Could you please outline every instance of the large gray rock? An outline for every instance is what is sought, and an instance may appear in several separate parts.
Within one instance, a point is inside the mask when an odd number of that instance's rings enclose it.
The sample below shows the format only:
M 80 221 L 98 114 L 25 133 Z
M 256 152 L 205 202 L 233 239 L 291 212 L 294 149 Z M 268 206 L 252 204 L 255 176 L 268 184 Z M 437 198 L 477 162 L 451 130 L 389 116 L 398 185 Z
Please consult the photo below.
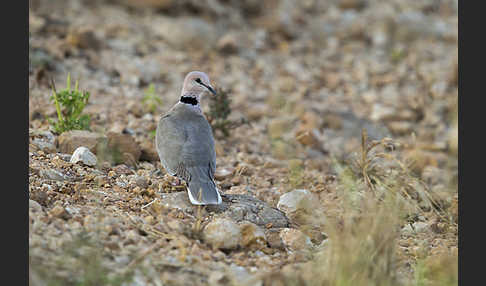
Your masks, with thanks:
M 41 169 L 39 172 L 39 176 L 42 178 L 50 180 L 61 181 L 73 181 L 74 178 L 71 177 L 65 174 L 58 170 L 49 168 L 47 169 Z
M 234 249 L 238 247 L 253 249 L 263 249 L 267 247 L 267 241 L 265 230 L 285 227 L 289 224 L 283 213 L 270 207 L 263 202 L 251 197 L 243 195 L 222 195 L 223 203 L 217 206 L 213 205 L 204 206 L 203 216 L 209 216 L 210 221 L 203 230 L 202 234 L 205 242 L 217 248 L 224 249 Z M 199 206 L 192 205 L 189 200 L 186 192 L 177 192 L 175 193 L 162 193 L 160 203 L 163 207 L 176 209 L 194 215 L 198 213 Z M 180 226 L 174 226 L 168 225 L 172 228 L 180 229 Z
M 271 207 L 266 203 L 248 195 L 232 194 L 224 194 L 222 197 L 222 204 L 218 205 L 208 205 L 206 210 L 215 212 L 239 222 L 244 221 L 248 221 L 263 227 L 288 227 L 289 222 L 284 213 L 277 209 Z
M 268 228 L 275 228 L 288 227 L 289 223 L 288 219 L 282 211 L 271 207 L 266 203 L 248 195 L 232 194 L 222 194 L 222 203 L 219 205 L 209 205 L 205 206 L 205 210 L 210 214 L 217 215 L 221 217 L 229 218 L 235 222 L 240 223 L 246 221 L 253 223 L 261 227 Z M 161 198 L 161 204 L 165 207 L 178 209 L 188 213 L 195 214 L 197 213 L 198 206 L 191 204 L 188 198 L 187 192 L 166 193 L 160 194 Z

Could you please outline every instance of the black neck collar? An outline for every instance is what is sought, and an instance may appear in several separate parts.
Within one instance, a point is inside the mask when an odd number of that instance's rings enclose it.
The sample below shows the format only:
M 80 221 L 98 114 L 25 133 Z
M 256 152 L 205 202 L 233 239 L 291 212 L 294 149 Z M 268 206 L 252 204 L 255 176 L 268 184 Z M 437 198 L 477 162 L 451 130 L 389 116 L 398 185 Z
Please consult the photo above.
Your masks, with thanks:
M 197 105 L 198 103 L 197 98 L 188 96 L 181 96 L 180 101 L 181 102 L 186 104 Z

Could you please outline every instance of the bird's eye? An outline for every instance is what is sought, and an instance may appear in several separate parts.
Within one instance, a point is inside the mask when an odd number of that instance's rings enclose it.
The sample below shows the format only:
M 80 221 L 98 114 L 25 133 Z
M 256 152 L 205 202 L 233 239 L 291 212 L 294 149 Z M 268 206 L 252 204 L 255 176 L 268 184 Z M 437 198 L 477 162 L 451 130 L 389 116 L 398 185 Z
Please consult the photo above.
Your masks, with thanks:
M 198 83 L 202 83 L 200 78 L 196 78 L 195 81 Z

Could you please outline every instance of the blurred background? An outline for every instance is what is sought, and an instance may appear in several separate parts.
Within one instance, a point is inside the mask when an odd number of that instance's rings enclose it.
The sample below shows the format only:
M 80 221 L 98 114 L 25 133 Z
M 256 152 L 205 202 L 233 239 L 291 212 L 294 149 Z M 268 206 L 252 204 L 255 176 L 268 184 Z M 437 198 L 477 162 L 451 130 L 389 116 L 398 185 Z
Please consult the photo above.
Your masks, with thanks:
M 296 133 L 315 130 L 299 140 L 309 144 L 317 139 L 323 147 L 339 153 L 345 145 L 339 137 L 359 136 L 360 127 L 372 122 L 370 136 L 379 137 L 389 133 L 397 137 L 415 133 L 416 138 L 436 149 L 456 149 L 457 67 L 457 1 L 372 1 L 358 0 L 324 1 L 178 1 L 120 0 L 116 1 L 30 1 L 29 29 L 30 73 L 31 106 L 30 114 L 44 114 L 54 111 L 53 107 L 37 103 L 43 96 L 31 96 L 36 93 L 44 94 L 49 82 L 47 74 L 63 84 L 67 74 L 81 81 L 81 87 L 91 92 L 91 104 L 86 110 L 101 118 L 93 121 L 94 127 L 109 128 L 110 124 L 123 124 L 141 132 L 150 131 L 153 126 L 138 126 L 137 120 L 143 107 L 144 90 L 153 84 L 156 94 L 161 100 L 154 117 L 165 111 L 178 100 L 183 77 L 191 70 L 202 70 L 209 74 L 215 86 L 231 90 L 233 117 L 244 116 L 270 128 L 270 137 L 290 140 Z M 252 145 L 259 150 L 264 146 Z M 37 110 L 50 107 L 47 111 Z
M 30 159 L 31 168 L 42 168 L 43 160 L 52 159 L 49 154 L 72 153 L 79 138 L 67 133 L 53 133 L 49 119 L 57 119 L 56 107 L 51 98 L 51 78 L 59 91 L 65 88 L 68 72 L 73 83 L 79 79 L 79 88 L 90 92 L 89 101 L 83 112 L 90 116 L 89 128 L 91 132 L 108 136 L 109 140 L 120 140 L 127 156 L 101 164 L 100 171 L 122 164 L 133 170 L 161 168 L 152 139 L 159 117 L 178 101 L 184 77 L 191 70 L 205 71 L 217 89 L 229 99 L 223 103 L 202 98 L 203 110 L 212 123 L 216 139 L 217 164 L 221 171 L 219 184 L 224 193 L 249 194 L 275 207 L 281 195 L 298 188 L 305 188 L 316 194 L 329 211 L 336 198 L 333 185 L 343 186 L 339 166 L 351 166 L 352 154 L 359 154 L 363 145 L 362 130 L 366 128 L 368 140 L 392 139 L 394 155 L 427 194 L 442 211 L 432 214 L 419 198 L 420 209 L 409 223 L 426 223 L 427 231 L 407 237 L 397 236 L 401 249 L 396 267 L 407 282 L 417 278 L 417 262 L 436 253 L 457 252 L 458 26 L 458 0 L 331 0 L 327 1 L 311 0 L 113 0 L 97 1 L 29 0 L 29 116 L 30 152 L 42 151 L 40 159 Z M 39 196 L 45 182 L 31 173 L 31 195 Z M 49 260 L 31 237 L 31 256 L 43 263 Z M 366 187 L 376 183 L 358 170 Z M 229 110 L 227 118 L 217 112 L 218 105 Z M 42 232 L 37 239 L 61 239 Z M 442 282 L 429 285 L 456 285 L 452 282 Z M 130 139 L 121 139 L 115 134 L 129 135 Z M 51 208 L 55 202 L 47 203 L 42 206 Z M 450 269 L 435 261 L 439 268 Z M 420 268 L 420 273 L 430 273 Z

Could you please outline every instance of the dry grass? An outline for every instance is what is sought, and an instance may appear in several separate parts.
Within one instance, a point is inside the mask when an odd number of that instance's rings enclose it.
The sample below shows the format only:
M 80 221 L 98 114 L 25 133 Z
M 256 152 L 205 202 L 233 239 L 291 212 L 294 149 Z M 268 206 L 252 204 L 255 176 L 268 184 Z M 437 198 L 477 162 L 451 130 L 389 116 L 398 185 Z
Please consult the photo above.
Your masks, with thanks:
M 289 173 L 288 177 L 290 185 L 293 189 L 299 188 L 303 186 L 304 182 L 304 169 L 302 160 L 296 159 L 292 159 L 288 161 L 288 165 Z
M 419 179 L 411 175 L 407 165 L 398 159 L 394 152 L 397 143 L 388 138 L 380 141 L 368 142 L 365 130 L 362 135 L 362 144 L 360 152 L 348 165 L 335 164 L 338 176 L 337 194 L 339 198 L 333 210 L 328 209 L 327 213 L 335 213 L 332 217 L 328 215 L 323 231 L 327 234 L 328 239 L 314 256 L 313 260 L 305 267 L 286 278 L 285 285 L 336 285 L 340 286 L 355 285 L 457 285 L 457 255 L 421 258 L 412 267 L 415 276 L 402 274 L 408 271 L 401 261 L 397 251 L 402 227 L 408 223 L 411 217 L 415 217 L 426 211 L 434 212 L 442 217 L 448 216 L 444 210 L 437 207 L 429 191 Z
M 399 201 L 394 200 L 391 196 L 379 204 L 368 194 L 362 197 L 357 208 L 355 203 L 347 202 L 344 208 L 346 215 L 329 223 L 327 229 L 327 233 L 329 237 L 329 243 L 317 256 L 313 269 L 317 278 L 315 282 L 308 285 L 396 285 L 397 281 L 395 271 L 397 262 L 395 252 L 396 243 L 399 236 L 400 215 L 390 215 L 390 212 L 399 212 L 401 208 Z
M 414 281 L 413 285 L 418 286 L 449 286 L 458 285 L 458 258 L 457 254 L 443 254 L 433 257 L 429 257 L 418 261 L 414 268 Z

